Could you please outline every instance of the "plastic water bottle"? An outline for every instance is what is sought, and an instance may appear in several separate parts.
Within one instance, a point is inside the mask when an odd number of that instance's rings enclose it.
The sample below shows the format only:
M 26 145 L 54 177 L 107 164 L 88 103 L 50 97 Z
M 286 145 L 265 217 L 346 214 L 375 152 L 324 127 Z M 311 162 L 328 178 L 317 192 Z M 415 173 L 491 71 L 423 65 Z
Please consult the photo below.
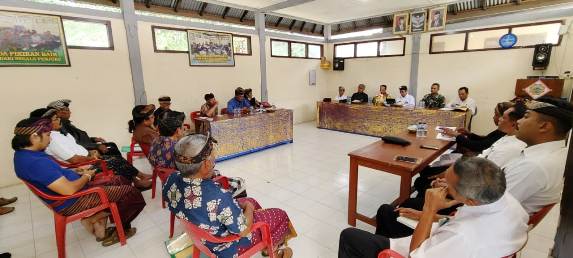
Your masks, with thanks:
M 421 137 L 427 137 L 428 133 L 428 126 L 426 122 L 423 122 L 422 124 L 423 128 L 422 132 L 423 136 Z
M 418 122 L 417 124 L 416 131 L 416 137 L 423 137 L 423 126 L 422 122 Z
M 426 106 L 425 105 L 425 101 L 424 100 L 420 100 L 419 105 L 420 108 L 425 108 Z

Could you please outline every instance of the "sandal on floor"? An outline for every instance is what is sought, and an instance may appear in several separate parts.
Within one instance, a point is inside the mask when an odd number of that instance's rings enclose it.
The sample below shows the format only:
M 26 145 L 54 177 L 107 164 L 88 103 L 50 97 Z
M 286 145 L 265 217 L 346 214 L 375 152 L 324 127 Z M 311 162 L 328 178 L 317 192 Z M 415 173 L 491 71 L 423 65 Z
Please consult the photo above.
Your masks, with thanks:
M 109 246 L 113 245 L 120 242 L 119 237 L 116 230 L 112 235 L 112 236 L 102 241 L 102 246 L 106 247 Z M 135 235 L 136 231 L 137 231 L 136 228 L 130 228 L 125 230 L 125 238 L 128 239 L 134 235 Z
M 291 258 L 293 256 L 293 252 L 291 248 L 287 247 L 284 248 L 279 250 L 278 250 L 277 254 L 278 258 Z
M 2 215 L 10 213 L 14 211 L 16 209 L 13 207 L 0 207 L 0 215 Z
M 101 242 L 111 237 L 114 233 L 116 228 L 114 227 L 108 227 L 110 228 L 106 228 L 105 232 L 105 236 L 102 238 L 100 238 L 96 237 L 96 241 L 99 242 Z

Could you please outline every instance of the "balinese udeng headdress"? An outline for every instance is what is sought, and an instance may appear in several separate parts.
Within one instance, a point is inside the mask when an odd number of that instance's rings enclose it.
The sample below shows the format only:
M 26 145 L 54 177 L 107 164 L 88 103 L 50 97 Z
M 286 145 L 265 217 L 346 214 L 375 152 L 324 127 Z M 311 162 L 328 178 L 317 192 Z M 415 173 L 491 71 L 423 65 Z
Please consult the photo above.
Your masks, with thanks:
M 197 164 L 207 159 L 211 154 L 214 148 L 214 144 L 218 142 L 215 139 L 210 136 L 209 132 L 207 136 L 207 141 L 199 153 L 192 157 L 190 157 L 182 155 L 176 153 L 175 158 L 178 163 L 187 164 Z
M 542 101 L 543 99 L 533 100 L 526 103 L 527 108 L 532 111 L 534 111 L 545 115 L 550 116 L 562 121 L 569 121 L 570 124 L 573 120 L 573 110 L 562 107 L 559 107 L 551 103 Z
M 42 118 L 35 121 L 32 125 L 24 127 L 15 127 L 14 132 L 15 135 L 31 135 L 35 133 L 39 134 L 52 131 L 52 123 L 51 119 L 46 118 Z

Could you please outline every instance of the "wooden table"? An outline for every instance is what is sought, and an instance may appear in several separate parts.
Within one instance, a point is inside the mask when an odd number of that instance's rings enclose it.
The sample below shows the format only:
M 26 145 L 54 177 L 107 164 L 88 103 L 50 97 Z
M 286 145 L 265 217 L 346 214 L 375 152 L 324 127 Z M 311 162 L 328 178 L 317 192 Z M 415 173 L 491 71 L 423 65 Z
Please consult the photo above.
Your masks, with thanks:
M 390 144 L 379 141 L 349 153 L 350 159 L 349 186 L 348 217 L 348 224 L 356 227 L 356 219 L 363 221 L 371 225 L 376 226 L 376 222 L 375 218 L 370 218 L 357 212 L 357 197 L 358 167 L 362 166 L 388 173 L 401 176 L 400 191 L 400 195 L 392 204 L 398 204 L 409 198 L 411 191 L 412 177 L 418 173 L 432 161 L 454 144 L 454 142 L 444 141 L 436 139 L 436 132 L 434 128 L 430 128 L 427 137 L 421 138 L 417 138 L 415 134 L 404 132 L 399 136 L 412 142 L 409 146 L 403 146 Z M 400 155 L 418 158 L 419 164 L 412 164 L 395 160 L 396 155 Z M 423 149 L 419 147 L 423 144 L 437 146 L 440 150 Z
M 277 109 L 276 111 L 267 113 L 247 115 L 242 115 L 239 117 L 233 117 L 232 115 L 224 114 L 217 116 L 210 121 L 199 118 L 195 119 L 195 123 L 201 128 L 210 131 L 212 137 L 218 141 L 217 148 L 217 161 L 230 159 L 276 146 L 293 142 L 293 111 L 288 109 Z

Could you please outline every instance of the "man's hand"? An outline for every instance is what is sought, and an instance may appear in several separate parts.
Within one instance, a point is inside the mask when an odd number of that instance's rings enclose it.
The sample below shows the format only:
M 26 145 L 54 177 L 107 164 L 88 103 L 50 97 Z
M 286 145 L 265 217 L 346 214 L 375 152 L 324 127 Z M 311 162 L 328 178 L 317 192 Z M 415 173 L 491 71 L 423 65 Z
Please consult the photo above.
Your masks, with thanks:
M 447 187 L 448 186 L 447 181 L 443 178 L 436 178 L 435 180 L 431 182 L 431 186 L 432 188 L 436 188 Z
M 107 153 L 108 151 L 107 146 L 103 144 L 99 144 L 97 147 L 98 151 L 103 154 Z
M 414 209 L 408 208 L 396 208 L 395 211 L 396 211 L 400 214 L 398 215 L 404 217 L 409 218 L 415 220 L 419 220 L 422 214 L 422 212 Z
M 462 128 L 457 128 L 457 130 L 456 130 L 459 134 L 463 134 L 466 135 L 470 133 L 465 129 L 467 128 L 460 127 Z
M 101 158 L 100 157 L 100 155 L 98 151 L 96 150 L 91 150 L 90 152 L 89 150 L 89 155 L 87 156 L 97 159 Z
M 424 207 L 424 211 L 435 212 L 436 212 L 442 209 L 447 208 L 449 207 L 446 199 L 447 191 L 447 187 L 441 187 L 439 188 L 431 188 L 426 190 Z
M 449 128 L 442 128 L 443 134 L 453 137 L 455 137 L 459 135 L 460 133 Z
M 88 170 L 93 166 L 89 165 L 83 165 L 85 166 L 81 166 L 73 169 L 71 169 L 79 174 L 83 173 L 83 171 Z

